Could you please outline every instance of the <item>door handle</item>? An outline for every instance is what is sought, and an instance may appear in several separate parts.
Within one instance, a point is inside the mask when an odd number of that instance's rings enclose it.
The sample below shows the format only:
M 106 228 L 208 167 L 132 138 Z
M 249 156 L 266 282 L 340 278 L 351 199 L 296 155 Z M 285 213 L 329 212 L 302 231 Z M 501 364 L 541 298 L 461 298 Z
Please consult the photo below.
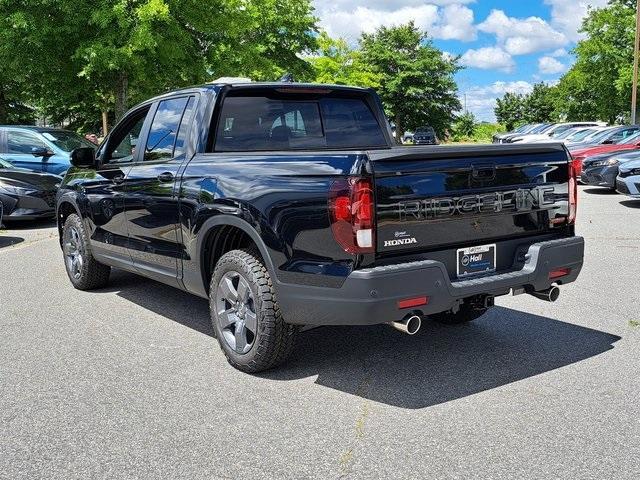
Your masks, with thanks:
M 113 184 L 119 185 L 125 182 L 125 176 L 121 174 L 119 175 L 115 176 L 111 179 Z
M 166 183 L 173 182 L 174 178 L 174 177 L 173 173 L 169 172 L 164 172 L 160 174 L 159 174 L 157 178 L 159 182 Z

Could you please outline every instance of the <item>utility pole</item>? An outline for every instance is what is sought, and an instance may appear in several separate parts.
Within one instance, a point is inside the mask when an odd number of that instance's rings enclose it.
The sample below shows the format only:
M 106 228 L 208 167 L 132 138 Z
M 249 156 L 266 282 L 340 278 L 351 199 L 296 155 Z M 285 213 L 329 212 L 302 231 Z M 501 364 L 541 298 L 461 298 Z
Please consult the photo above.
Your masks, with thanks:
M 634 49 L 634 62 L 633 73 L 632 94 L 631 117 L 631 124 L 636 125 L 637 103 L 638 77 L 639 63 L 640 34 L 640 0 L 637 1 L 636 22 L 635 42 Z

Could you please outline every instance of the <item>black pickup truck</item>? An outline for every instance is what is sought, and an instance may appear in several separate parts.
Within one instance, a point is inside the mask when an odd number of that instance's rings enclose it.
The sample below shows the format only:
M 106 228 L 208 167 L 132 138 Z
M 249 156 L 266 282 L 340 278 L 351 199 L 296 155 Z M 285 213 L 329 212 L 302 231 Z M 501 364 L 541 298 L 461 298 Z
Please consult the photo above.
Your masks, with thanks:
M 584 241 L 574 234 L 577 197 L 575 171 L 566 150 L 560 145 L 396 147 L 379 99 L 373 91 L 342 86 L 287 83 L 209 84 L 169 93 L 140 104 L 127 113 L 98 149 L 77 149 L 57 198 L 57 220 L 66 269 L 73 286 L 82 290 L 104 287 L 112 267 L 131 271 L 210 300 L 212 328 L 230 364 L 249 373 L 264 370 L 285 361 L 302 326 L 390 324 L 407 333 L 416 333 L 425 317 L 445 324 L 472 321 L 492 306 L 496 295 L 527 293 L 552 301 L 558 297 L 558 286 L 576 280 L 583 262 Z

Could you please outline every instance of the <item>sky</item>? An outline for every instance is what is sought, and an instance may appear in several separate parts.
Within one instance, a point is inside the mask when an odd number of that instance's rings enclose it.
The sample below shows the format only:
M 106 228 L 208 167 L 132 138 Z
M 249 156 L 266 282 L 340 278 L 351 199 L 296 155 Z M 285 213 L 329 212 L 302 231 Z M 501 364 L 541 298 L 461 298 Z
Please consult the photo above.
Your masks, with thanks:
M 507 92 L 528 93 L 534 84 L 541 81 L 555 83 L 574 61 L 571 51 L 581 37 L 578 31 L 582 20 L 590 7 L 603 7 L 608 0 L 313 0 L 322 27 L 333 37 L 341 37 L 355 45 L 361 32 L 372 32 L 381 25 L 389 26 L 414 21 L 417 26 L 432 37 L 436 46 L 445 52 L 461 56 L 461 64 L 467 67 L 456 77 L 462 103 L 481 120 L 494 121 L 495 100 Z

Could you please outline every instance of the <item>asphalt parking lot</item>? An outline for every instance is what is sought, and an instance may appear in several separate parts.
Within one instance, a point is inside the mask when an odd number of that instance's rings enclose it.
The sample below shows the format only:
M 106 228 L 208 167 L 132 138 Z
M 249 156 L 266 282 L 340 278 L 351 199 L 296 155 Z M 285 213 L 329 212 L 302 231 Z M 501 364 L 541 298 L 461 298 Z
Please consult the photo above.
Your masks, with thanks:
M 53 223 L 12 225 L 0 235 L 0 478 L 223 478 L 354 478 L 640 478 L 640 203 L 602 190 L 581 187 L 578 230 L 587 239 L 586 263 L 579 281 L 562 289 L 560 300 L 552 305 L 527 296 L 500 298 L 494 311 L 471 325 L 451 327 L 429 324 L 415 337 L 406 336 L 386 326 L 370 328 L 323 328 L 302 333 L 292 361 L 282 369 L 255 376 L 240 373 L 229 367 L 211 334 L 206 301 L 127 273 L 114 272 L 109 288 L 91 293 L 75 291 L 67 280 Z

